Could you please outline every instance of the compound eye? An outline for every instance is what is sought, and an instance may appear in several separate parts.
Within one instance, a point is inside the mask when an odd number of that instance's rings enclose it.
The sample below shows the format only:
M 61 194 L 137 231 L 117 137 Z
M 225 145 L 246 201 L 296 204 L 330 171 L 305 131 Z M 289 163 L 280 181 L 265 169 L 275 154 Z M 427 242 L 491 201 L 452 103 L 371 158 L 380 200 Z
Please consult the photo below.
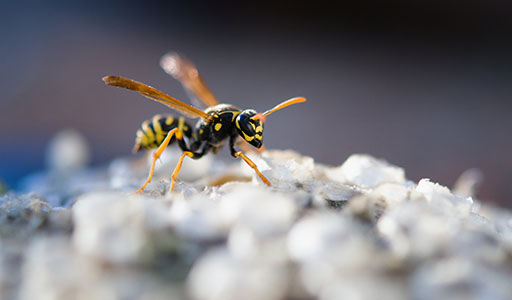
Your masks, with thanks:
M 248 121 L 243 121 L 239 123 L 242 131 L 249 136 L 254 136 L 255 132 L 253 126 L 252 126 L 253 124 Z

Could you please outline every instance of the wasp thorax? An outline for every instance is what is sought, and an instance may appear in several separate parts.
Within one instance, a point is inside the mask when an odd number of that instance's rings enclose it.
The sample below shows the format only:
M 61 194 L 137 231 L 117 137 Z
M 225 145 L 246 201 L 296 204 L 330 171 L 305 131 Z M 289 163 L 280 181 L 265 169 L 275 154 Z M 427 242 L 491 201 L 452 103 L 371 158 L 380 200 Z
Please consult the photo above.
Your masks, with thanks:
M 259 149 L 262 145 L 263 123 L 259 120 L 250 118 L 256 115 L 256 111 L 250 109 L 242 111 L 237 117 L 236 120 L 236 128 L 240 136 L 242 137 L 249 143 Z

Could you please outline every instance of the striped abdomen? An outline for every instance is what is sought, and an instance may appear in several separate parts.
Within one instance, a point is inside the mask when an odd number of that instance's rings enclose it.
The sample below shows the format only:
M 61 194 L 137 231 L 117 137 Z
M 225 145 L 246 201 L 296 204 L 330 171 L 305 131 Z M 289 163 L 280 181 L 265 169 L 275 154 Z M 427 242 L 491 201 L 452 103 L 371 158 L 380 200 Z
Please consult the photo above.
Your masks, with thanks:
M 165 116 L 159 115 L 155 115 L 151 120 L 147 120 L 142 123 L 141 128 L 137 130 L 135 144 L 132 152 L 137 152 L 142 149 L 150 149 L 157 148 L 162 142 L 166 136 L 168 132 L 177 127 L 178 127 L 180 122 L 182 122 L 183 130 L 186 132 L 191 130 L 190 126 L 186 123 L 183 117 L 177 118 L 169 115 Z M 173 143 L 176 137 L 173 137 L 169 144 Z

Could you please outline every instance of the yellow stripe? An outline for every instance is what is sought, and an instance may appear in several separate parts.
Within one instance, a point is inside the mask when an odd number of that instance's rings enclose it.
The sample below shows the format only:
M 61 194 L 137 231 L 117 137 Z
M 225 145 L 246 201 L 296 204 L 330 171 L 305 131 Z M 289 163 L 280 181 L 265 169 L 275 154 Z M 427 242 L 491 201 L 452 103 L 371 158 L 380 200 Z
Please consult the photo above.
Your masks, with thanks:
M 152 120 L 153 128 L 156 135 L 156 142 L 159 146 L 160 145 L 164 138 L 165 132 L 163 132 L 160 122 L 161 116 L 159 115 L 155 115 Z
M 155 138 L 154 133 L 150 127 L 149 126 L 149 121 L 144 121 L 142 124 L 142 128 L 144 132 L 147 137 L 147 142 L 148 144 L 153 143 L 153 142 Z
M 140 144 L 144 147 L 147 147 L 148 145 L 148 140 L 146 135 L 142 135 L 144 136 L 141 136 L 140 140 Z
M 159 121 L 161 118 L 161 116 L 159 115 L 155 115 L 152 120 L 153 128 L 154 130 L 157 134 L 162 131 L 162 129 Z
M 141 129 L 138 129 L 136 132 L 136 136 L 135 143 L 136 145 L 143 146 L 142 142 L 145 137 L 145 136 Z
M 176 138 L 181 140 L 183 136 L 183 129 L 185 121 L 186 120 L 182 117 L 180 117 L 178 123 L 178 131 L 176 133 Z
M 174 121 L 174 119 L 171 115 L 170 117 L 167 117 L 165 121 L 166 126 L 167 125 L 171 125 Z

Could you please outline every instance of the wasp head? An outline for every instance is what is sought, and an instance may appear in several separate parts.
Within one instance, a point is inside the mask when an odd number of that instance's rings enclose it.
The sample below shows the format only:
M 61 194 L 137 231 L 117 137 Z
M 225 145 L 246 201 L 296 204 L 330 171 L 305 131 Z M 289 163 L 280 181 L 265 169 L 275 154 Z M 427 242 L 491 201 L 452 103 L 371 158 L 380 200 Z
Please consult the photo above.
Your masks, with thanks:
M 236 118 L 236 127 L 237 131 L 242 138 L 255 147 L 259 149 L 262 145 L 263 123 L 260 119 L 254 117 L 257 113 L 253 109 L 249 109 L 241 112 Z

